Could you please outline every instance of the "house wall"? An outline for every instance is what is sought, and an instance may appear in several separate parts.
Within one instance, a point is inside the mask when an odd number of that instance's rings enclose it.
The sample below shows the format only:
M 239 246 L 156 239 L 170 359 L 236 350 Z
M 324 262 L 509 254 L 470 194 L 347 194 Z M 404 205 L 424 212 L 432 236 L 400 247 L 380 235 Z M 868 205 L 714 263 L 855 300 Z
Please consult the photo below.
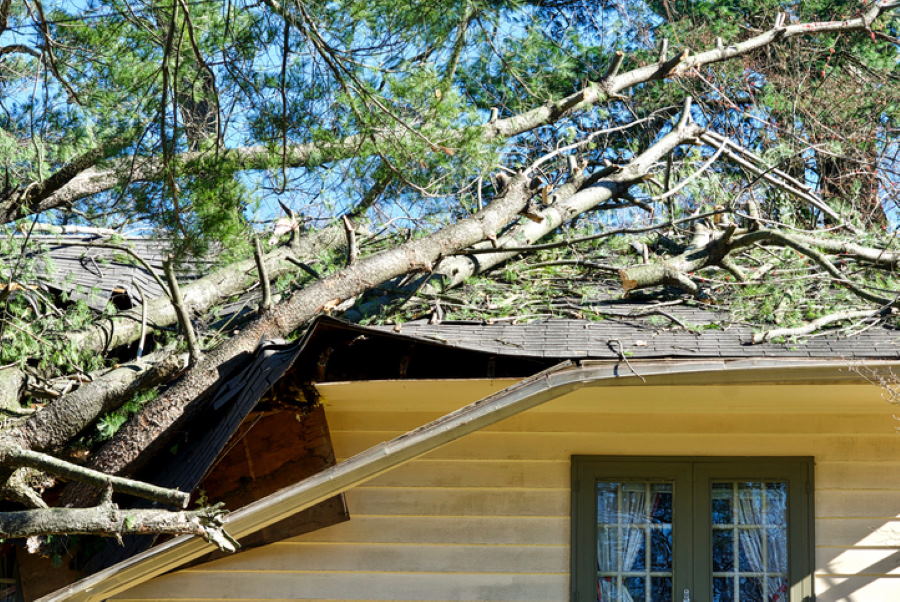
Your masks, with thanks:
M 890 406 L 876 387 L 853 385 L 610 387 L 580 390 L 464 438 L 357 487 L 347 495 L 351 521 L 158 578 L 121 595 L 115 600 L 568 600 L 569 581 L 570 455 L 575 454 L 620 455 L 815 456 L 815 589 L 818 600 L 900 600 L 900 440 Z M 338 460 L 421 424 L 505 385 L 501 382 L 437 383 L 340 383 L 321 387 Z

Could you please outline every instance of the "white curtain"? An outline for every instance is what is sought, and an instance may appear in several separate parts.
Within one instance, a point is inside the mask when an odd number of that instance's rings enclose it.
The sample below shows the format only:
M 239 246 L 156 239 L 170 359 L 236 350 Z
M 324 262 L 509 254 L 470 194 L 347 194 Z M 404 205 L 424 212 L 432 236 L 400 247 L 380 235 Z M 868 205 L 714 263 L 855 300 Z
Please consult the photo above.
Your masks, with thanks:
M 739 566 L 738 570 L 752 572 L 787 573 L 787 529 L 785 524 L 755 528 L 738 529 L 741 549 L 750 566 Z M 766 514 L 772 520 L 783 523 L 786 509 L 786 489 L 783 485 L 767 486 L 763 482 L 753 487 L 739 484 L 737 506 L 737 523 L 743 525 L 763 525 L 766 521 Z M 786 599 L 787 592 L 786 581 L 782 578 L 762 578 L 768 588 L 767 600 L 780 601 Z M 768 508 L 764 510 L 763 495 Z
M 761 525 L 764 521 L 762 506 L 762 495 L 763 491 L 761 487 L 749 487 L 741 484 L 738 488 L 737 510 L 738 514 L 738 524 L 745 525 Z M 737 567 L 742 571 L 761 572 L 765 571 L 765 560 L 763 556 L 763 539 L 765 532 L 761 527 L 751 529 L 739 529 L 740 546 L 750 564 L 750 567 Z M 737 557 L 734 562 L 739 563 Z

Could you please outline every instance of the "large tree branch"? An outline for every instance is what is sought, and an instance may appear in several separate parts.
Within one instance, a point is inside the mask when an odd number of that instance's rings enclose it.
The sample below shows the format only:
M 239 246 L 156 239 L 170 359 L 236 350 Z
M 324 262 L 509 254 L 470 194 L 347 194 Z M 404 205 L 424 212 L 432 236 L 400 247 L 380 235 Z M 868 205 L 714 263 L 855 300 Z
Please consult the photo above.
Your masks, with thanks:
M 48 508 L 0 513 L 0 538 L 23 538 L 53 534 L 85 534 L 115 537 L 131 534 L 184 534 L 197 535 L 214 544 L 224 551 L 235 552 L 240 545 L 224 531 L 223 526 L 225 511 L 218 506 L 190 511 L 169 511 L 154 509 L 120 509 L 114 505 L 105 503 L 92 508 Z
M 172 379 L 186 364 L 184 355 L 167 349 L 147 356 L 141 360 L 119 366 L 83 385 L 73 392 L 54 400 L 33 414 L 17 429 L 6 433 L 3 437 L 12 440 L 22 447 L 51 452 L 61 449 L 68 441 L 93 423 L 103 414 L 110 411 L 138 392 Z
M 86 151 L 68 162 L 47 178 L 39 182 L 34 182 L 13 191 L 0 200 L 0 222 L 5 223 L 30 215 L 59 207 L 69 206 L 79 199 L 111 189 L 118 184 L 120 178 L 115 169 L 97 168 L 98 163 L 116 153 L 130 141 L 130 137 L 119 136 Z
M 619 271 L 622 287 L 626 291 L 662 285 L 672 285 L 680 287 L 694 294 L 699 293 L 699 285 L 689 276 L 694 272 L 709 267 L 718 267 L 731 270 L 734 265 L 728 266 L 733 254 L 754 244 L 761 243 L 791 248 L 812 260 L 833 278 L 833 282 L 844 287 L 863 300 L 885 306 L 895 306 L 898 302 L 897 297 L 891 298 L 870 292 L 849 278 L 815 246 L 818 240 L 810 237 L 803 237 L 772 229 L 761 229 L 736 235 L 734 225 L 722 231 L 713 232 L 704 227 L 698 227 L 694 241 L 684 253 L 664 260 L 627 267 Z M 866 257 L 879 255 L 880 249 L 859 247 Z M 839 250 L 840 246 L 828 244 L 824 250 Z
M 434 273 L 422 277 L 399 290 L 392 291 L 390 298 L 362 303 L 348 311 L 344 316 L 351 320 L 358 320 L 377 311 L 383 305 L 399 296 L 422 293 L 433 294 L 458 286 L 475 274 L 482 273 L 518 255 L 525 248 L 571 220 L 606 201 L 625 194 L 632 182 L 647 176 L 654 164 L 679 145 L 696 139 L 704 130 L 699 126 L 691 123 L 683 123 L 659 140 L 633 161 L 607 178 L 599 181 L 594 177 L 586 179 L 578 175 L 548 196 L 552 204 L 541 209 L 531 210 L 529 219 L 521 219 L 496 240 L 480 241 L 473 250 L 486 252 L 460 255 L 444 258 Z M 594 184 L 582 188 L 585 183 Z M 684 110 L 689 111 L 689 103 Z
M 796 327 L 780 328 L 754 333 L 751 340 L 752 344 L 759 344 L 771 340 L 784 337 L 793 337 L 807 335 L 818 331 L 827 326 L 837 322 L 880 317 L 885 315 L 886 311 L 881 309 L 875 310 L 848 310 L 831 313 Z
M 716 48 L 692 55 L 685 51 L 671 58 L 617 74 L 612 73 L 601 82 L 590 83 L 582 90 L 561 99 L 553 100 L 525 112 L 479 126 L 481 139 L 485 141 L 506 139 L 555 122 L 574 111 L 599 104 L 638 84 L 681 75 L 704 65 L 729 60 L 755 51 L 780 40 L 796 36 L 841 31 L 865 30 L 882 14 L 898 6 L 898 2 L 875 2 L 862 17 L 837 21 L 804 23 L 776 27 L 738 43 Z M 68 205 L 80 199 L 106 191 L 124 182 L 154 180 L 163 175 L 163 161 L 157 157 L 120 158 L 102 169 L 95 164 L 105 153 L 99 153 L 94 162 L 75 171 L 68 166 L 61 169 L 57 182 L 63 181 L 65 185 L 55 185 L 39 192 L 27 192 L 28 201 L 13 197 L 0 202 L 0 220 L 7 221 L 34 212 Z M 392 143 L 416 135 L 403 125 L 380 132 L 354 134 L 333 142 L 313 142 L 290 145 L 284 149 L 281 157 L 274 157 L 271 149 L 263 146 L 252 146 L 220 151 L 218 156 L 220 160 L 236 169 L 262 169 L 279 165 L 286 167 L 312 167 L 328 162 L 375 153 L 379 145 Z M 177 156 L 177 163 L 189 172 L 201 164 L 208 154 L 200 152 L 188 152 Z M 280 4 L 271 1 L 270 6 L 283 12 Z

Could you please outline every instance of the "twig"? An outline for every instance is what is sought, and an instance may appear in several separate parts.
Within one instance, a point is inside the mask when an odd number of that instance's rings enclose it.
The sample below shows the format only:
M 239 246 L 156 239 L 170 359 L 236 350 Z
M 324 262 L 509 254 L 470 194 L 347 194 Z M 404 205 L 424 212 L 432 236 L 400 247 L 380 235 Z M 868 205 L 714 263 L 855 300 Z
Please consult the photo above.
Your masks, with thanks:
M 833 220 L 855 234 L 862 234 L 857 228 L 845 222 L 841 216 L 823 201 L 810 192 L 806 186 L 782 171 L 773 167 L 768 166 L 764 168 L 757 164 L 765 165 L 761 158 L 751 153 L 730 139 L 711 131 L 706 131 L 701 136 L 701 140 L 710 144 L 722 144 L 732 147 L 737 153 L 724 149 L 725 155 L 738 164 L 764 179 L 771 184 L 790 194 L 801 198 L 827 215 Z M 752 159 L 748 160 L 739 155 L 744 155 Z
M 675 194 L 703 173 L 715 162 L 725 149 L 726 142 L 724 141 L 719 144 L 719 148 L 715 152 L 705 163 L 674 187 L 659 195 L 650 198 L 653 201 L 660 201 L 668 198 Z
M 287 255 L 285 259 L 291 263 L 299 267 L 308 274 L 315 279 L 318 280 L 322 278 L 320 274 L 316 270 L 306 263 L 302 261 L 291 255 Z
M 617 353 L 620 361 L 623 361 L 633 374 L 639 378 L 644 383 L 646 383 L 646 379 L 642 375 L 637 372 L 630 362 L 625 354 L 621 340 L 617 339 L 611 339 L 607 342 L 610 349 Z M 617 343 L 617 348 L 613 348 L 613 343 Z
M 615 77 L 618 73 L 624 60 L 624 52 L 620 50 L 616 50 L 614 54 L 608 69 L 603 79 L 606 80 L 610 80 Z
M 147 330 L 147 312 L 148 314 L 147 305 L 147 300 L 144 292 L 136 282 L 134 284 L 141 298 L 141 329 L 138 341 L 136 353 L 136 359 L 140 359 L 143 355 L 145 339 Z M 166 291 L 165 287 L 163 290 Z

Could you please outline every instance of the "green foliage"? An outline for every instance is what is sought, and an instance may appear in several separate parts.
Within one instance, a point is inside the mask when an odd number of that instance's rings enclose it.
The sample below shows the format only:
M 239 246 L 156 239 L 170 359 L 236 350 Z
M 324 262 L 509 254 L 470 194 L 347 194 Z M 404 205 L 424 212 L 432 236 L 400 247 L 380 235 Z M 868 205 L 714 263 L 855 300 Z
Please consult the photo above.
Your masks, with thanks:
M 137 394 L 118 408 L 102 416 L 95 424 L 95 433 L 91 440 L 93 444 L 101 443 L 112 438 L 115 434 L 128 419 L 136 413 L 147 403 L 156 398 L 158 394 L 156 390 L 152 389 Z
M 7 263 L 0 270 L 0 283 L 11 285 L 12 289 L 9 295 L 0 294 L 0 365 L 11 364 L 30 365 L 39 372 L 53 374 L 58 372 L 66 374 L 97 369 L 103 365 L 103 358 L 94 353 L 85 352 L 62 340 L 57 333 L 83 329 L 92 324 L 97 317 L 83 301 L 69 302 L 67 295 L 62 297 L 63 309 L 57 308 L 57 302 L 33 284 L 36 259 L 27 257 L 8 261 L 18 257 L 22 241 L 10 238 L 0 238 L 0 257 L 7 258 Z

